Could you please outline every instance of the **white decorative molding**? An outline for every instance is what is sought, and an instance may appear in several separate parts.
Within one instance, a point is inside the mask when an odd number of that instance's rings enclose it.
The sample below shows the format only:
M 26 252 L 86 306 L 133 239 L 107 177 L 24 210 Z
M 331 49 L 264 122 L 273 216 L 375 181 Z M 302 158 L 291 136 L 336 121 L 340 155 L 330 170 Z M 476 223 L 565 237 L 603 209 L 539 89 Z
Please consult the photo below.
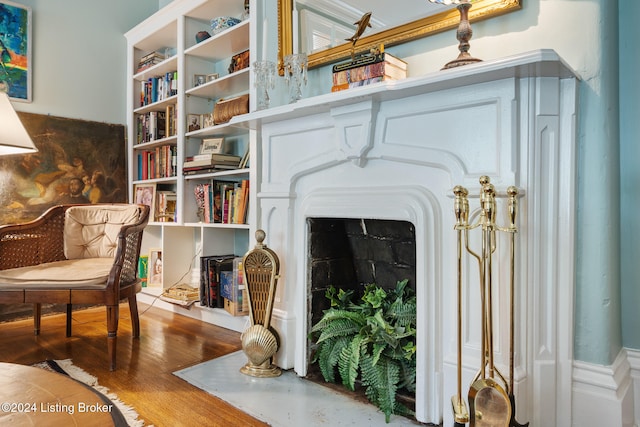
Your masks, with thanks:
M 640 350 L 627 348 L 625 349 L 630 368 L 630 373 L 633 384 L 633 408 L 634 426 L 640 426 Z
M 455 393 L 456 376 L 455 312 L 456 255 L 452 191 L 456 184 L 469 188 L 472 207 L 477 201 L 479 175 L 488 175 L 500 194 L 511 184 L 521 189 L 518 242 L 516 250 L 515 387 L 518 421 L 535 426 L 571 426 L 574 265 L 566 260 L 574 260 L 575 196 L 575 142 L 576 76 L 553 51 L 544 50 L 427 75 L 324 95 L 245 116 L 240 124 L 261 131 L 261 175 L 258 199 L 260 214 L 258 225 L 266 231 L 270 247 L 280 255 L 281 271 L 273 324 L 279 333 L 284 349 L 276 355 L 276 363 L 285 369 L 292 368 L 300 375 L 306 375 L 307 299 L 307 218 L 316 217 L 397 219 L 411 221 L 415 228 L 418 265 L 416 275 L 418 302 L 418 373 L 416 418 L 421 422 L 452 424 L 449 397 Z M 465 266 L 466 313 L 463 354 L 463 383 L 467 388 L 480 366 L 479 339 L 477 289 L 472 266 Z M 500 371 L 508 373 L 509 351 L 508 292 L 496 285 L 495 360 Z M 506 283 L 508 262 L 504 251 L 496 255 L 496 282 Z
M 628 358 L 628 352 L 622 349 L 612 366 L 596 365 L 578 361 L 574 362 L 573 377 L 573 385 L 572 426 L 612 426 L 631 427 L 635 425 L 634 414 L 634 388 L 631 378 L 631 368 Z
M 333 108 L 331 114 L 335 121 L 335 127 L 339 142 L 340 149 L 351 162 L 360 167 L 364 166 L 365 156 L 366 152 L 374 145 L 372 140 L 375 123 L 377 104 L 370 100 L 355 104 Z

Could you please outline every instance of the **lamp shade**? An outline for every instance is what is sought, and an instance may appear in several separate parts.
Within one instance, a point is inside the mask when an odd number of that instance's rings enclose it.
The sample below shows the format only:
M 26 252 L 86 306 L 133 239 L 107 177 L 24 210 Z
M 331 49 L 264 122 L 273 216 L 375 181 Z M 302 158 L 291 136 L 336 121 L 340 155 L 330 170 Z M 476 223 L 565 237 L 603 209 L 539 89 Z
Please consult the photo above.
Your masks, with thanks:
M 11 104 L 8 95 L 4 92 L 0 91 L 0 156 L 31 153 L 38 151 Z

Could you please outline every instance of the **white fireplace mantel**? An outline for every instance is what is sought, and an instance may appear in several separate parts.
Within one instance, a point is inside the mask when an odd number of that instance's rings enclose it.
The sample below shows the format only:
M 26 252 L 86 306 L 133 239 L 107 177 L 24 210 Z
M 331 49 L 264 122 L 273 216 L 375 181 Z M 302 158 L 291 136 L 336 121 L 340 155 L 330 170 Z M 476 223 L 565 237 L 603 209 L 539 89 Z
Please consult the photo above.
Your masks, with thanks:
M 532 426 L 571 425 L 571 382 L 573 323 L 576 140 L 577 76 L 553 50 L 540 50 L 494 61 L 489 61 L 445 71 L 323 95 L 235 118 L 231 123 L 256 130 L 262 136 L 252 161 L 257 162 L 258 226 L 266 231 L 267 243 L 280 256 L 281 270 L 272 323 L 280 335 L 281 343 L 275 362 L 304 376 L 307 368 L 307 217 L 398 219 L 413 222 L 416 234 L 418 320 L 416 414 L 418 421 L 451 424 L 450 398 L 456 391 L 456 249 L 452 189 L 459 184 L 469 188 L 472 208 L 476 207 L 480 175 L 488 175 L 500 194 L 513 184 L 521 190 L 517 256 L 515 388 L 519 421 L 530 421 Z M 477 291 L 472 268 L 465 265 L 463 367 L 465 391 L 480 366 Z M 508 362 L 508 294 L 503 284 L 495 292 L 496 320 L 495 343 L 497 367 L 505 373 Z M 500 284 L 508 273 L 505 253 L 499 252 L 495 277 Z

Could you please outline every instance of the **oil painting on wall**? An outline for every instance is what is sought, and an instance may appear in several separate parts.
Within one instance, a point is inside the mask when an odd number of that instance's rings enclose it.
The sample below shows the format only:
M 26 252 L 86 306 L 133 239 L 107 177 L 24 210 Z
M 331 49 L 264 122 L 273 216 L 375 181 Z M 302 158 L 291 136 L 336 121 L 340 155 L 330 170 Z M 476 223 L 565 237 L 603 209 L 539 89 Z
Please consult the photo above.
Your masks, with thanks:
M 59 203 L 98 203 L 125 202 L 127 198 L 127 185 L 124 126 L 28 113 L 18 113 L 23 123 L 39 151 L 32 154 L 11 156 L 0 158 L 0 224 L 17 223 L 36 218 L 48 208 Z

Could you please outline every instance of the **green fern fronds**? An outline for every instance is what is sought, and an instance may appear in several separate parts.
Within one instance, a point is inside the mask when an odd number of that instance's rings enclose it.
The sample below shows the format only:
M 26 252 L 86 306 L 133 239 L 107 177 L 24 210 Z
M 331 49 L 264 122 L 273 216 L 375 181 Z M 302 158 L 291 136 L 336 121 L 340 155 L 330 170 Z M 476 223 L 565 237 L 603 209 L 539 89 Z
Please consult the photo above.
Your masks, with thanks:
M 372 365 L 372 359 L 368 357 L 363 356 L 361 365 L 362 377 L 362 382 L 366 389 L 365 393 L 372 403 L 376 404 L 385 415 L 386 422 L 389 423 L 391 414 L 395 413 L 397 385 L 399 381 L 399 376 L 400 370 L 398 365 L 385 358 L 380 359 L 376 365 Z
M 325 341 L 318 352 L 317 361 L 323 378 L 328 382 L 335 383 L 335 369 L 337 365 L 343 348 L 348 346 L 351 341 L 351 337 L 338 337 L 332 340 Z
M 403 302 L 402 300 L 398 299 L 391 305 L 388 314 L 389 317 L 395 320 L 395 324 L 400 326 L 415 325 L 416 323 L 416 306 L 415 302 Z
M 332 287 L 325 293 L 333 307 L 324 312 L 322 319 L 312 327 L 309 336 L 317 348 L 314 359 L 319 365 L 323 377 L 329 382 L 336 382 L 336 370 L 345 388 L 353 391 L 359 374 L 365 390 L 366 397 L 383 412 L 388 424 L 391 414 L 413 415 L 412 411 L 395 400 L 397 391 L 402 388 L 415 393 L 416 369 L 416 299 L 412 290 L 406 287 L 407 280 L 397 282 L 395 289 L 386 291 L 374 284 L 365 285 L 364 295 L 358 303 L 351 302 L 354 291 L 343 292 Z
M 350 345 L 344 347 L 341 352 L 338 363 L 338 369 L 343 383 L 349 390 L 354 391 L 355 389 L 355 381 L 358 375 L 358 370 L 360 362 L 360 348 L 364 337 L 358 335 L 354 337 L 350 344 Z
M 348 310 L 342 309 L 328 309 L 325 313 L 321 320 L 313 326 L 310 332 L 312 334 L 319 331 L 323 331 L 332 324 L 337 321 L 344 320 L 348 320 L 361 327 L 366 323 L 366 318 L 360 313 Z

